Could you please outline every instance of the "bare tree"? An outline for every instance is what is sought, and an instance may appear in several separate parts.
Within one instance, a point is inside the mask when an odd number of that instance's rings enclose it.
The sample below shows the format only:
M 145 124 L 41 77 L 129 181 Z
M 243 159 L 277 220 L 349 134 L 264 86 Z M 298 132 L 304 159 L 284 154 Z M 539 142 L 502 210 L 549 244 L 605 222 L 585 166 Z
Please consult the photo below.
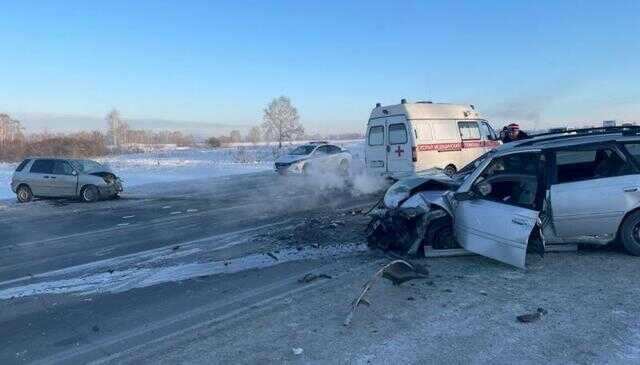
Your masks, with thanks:
M 25 139 L 23 132 L 23 128 L 20 121 L 12 119 L 8 114 L 0 113 L 0 159 L 8 159 L 15 158 L 15 156 L 23 146 Z
M 118 136 L 118 132 L 120 125 L 121 121 L 119 112 L 114 108 L 107 114 L 106 118 L 108 130 L 108 134 L 112 141 L 113 145 L 119 146 Z
M 280 96 L 272 101 L 264 110 L 263 123 L 262 127 L 268 137 L 278 142 L 278 149 L 282 149 L 282 142 L 291 140 L 291 139 L 304 134 L 304 129 L 299 120 L 299 116 L 297 110 L 292 104 L 289 98 L 284 96 Z
M 111 139 L 112 143 L 118 148 L 119 148 L 127 143 L 127 139 L 129 132 L 129 128 L 128 124 L 121 119 L 120 114 L 117 109 L 113 108 L 107 115 L 106 118 L 108 129 L 108 134 Z
M 260 127 L 258 126 L 253 126 L 249 131 L 246 137 L 246 140 L 254 145 L 261 141 L 262 137 L 262 132 Z
M 241 142 L 242 138 L 240 132 L 237 130 L 232 130 L 230 133 L 229 138 L 231 143 L 236 143 Z
M 213 137 L 208 138 L 205 142 L 210 148 L 217 148 L 221 147 L 222 143 L 221 142 L 218 138 L 211 136 Z

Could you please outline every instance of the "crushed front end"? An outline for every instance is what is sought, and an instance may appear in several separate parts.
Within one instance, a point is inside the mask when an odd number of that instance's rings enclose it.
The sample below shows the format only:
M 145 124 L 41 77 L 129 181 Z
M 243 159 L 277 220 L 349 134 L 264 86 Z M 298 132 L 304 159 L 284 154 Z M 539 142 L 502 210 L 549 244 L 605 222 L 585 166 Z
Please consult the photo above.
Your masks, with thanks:
M 116 196 L 123 191 L 123 185 L 121 179 L 113 173 L 109 171 L 102 171 L 90 173 L 90 175 L 100 177 L 105 183 L 98 185 L 98 189 L 101 196 L 107 197 Z
M 398 251 L 412 255 L 421 255 L 423 247 L 429 246 L 435 249 L 446 249 L 459 247 L 454 238 L 452 228 L 452 218 L 448 195 L 459 186 L 455 181 L 444 175 L 423 176 L 416 176 L 398 181 L 388 189 L 380 205 L 371 212 L 372 219 L 367 228 L 366 234 L 369 246 L 377 249 Z

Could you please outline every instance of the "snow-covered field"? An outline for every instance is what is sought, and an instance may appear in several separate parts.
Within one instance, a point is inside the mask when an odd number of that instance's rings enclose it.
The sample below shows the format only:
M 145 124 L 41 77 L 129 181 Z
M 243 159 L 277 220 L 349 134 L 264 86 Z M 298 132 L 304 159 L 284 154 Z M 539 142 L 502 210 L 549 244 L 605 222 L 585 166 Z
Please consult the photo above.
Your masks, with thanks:
M 10 187 L 11 176 L 17 165 L 18 164 L 4 163 L 0 163 L 0 199 L 7 199 L 15 196 L 11 190 Z
M 272 170 L 276 153 L 273 146 L 241 146 L 236 147 L 214 149 L 180 148 L 143 153 L 109 156 L 95 159 L 100 162 L 107 164 L 124 180 L 125 188 L 151 183 L 174 182 L 194 179 L 227 176 Z M 17 164 L 9 163 L 0 163 L 0 199 L 10 199 L 15 197 L 10 188 L 11 175 Z M 347 141 L 335 143 L 351 151 L 354 156 L 354 160 L 362 160 L 364 155 L 363 141 Z

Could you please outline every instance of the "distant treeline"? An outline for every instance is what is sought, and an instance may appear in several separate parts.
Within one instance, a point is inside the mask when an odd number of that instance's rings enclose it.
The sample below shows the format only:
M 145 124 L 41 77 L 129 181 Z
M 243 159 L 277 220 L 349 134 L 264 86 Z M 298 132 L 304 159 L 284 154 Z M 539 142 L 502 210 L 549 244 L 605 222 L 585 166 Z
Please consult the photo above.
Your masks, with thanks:
M 142 150 L 141 146 L 165 145 L 188 146 L 193 145 L 193 138 L 183 135 L 179 132 L 153 132 L 145 133 L 146 138 L 131 138 L 128 143 L 117 146 L 107 144 L 108 138 L 103 132 L 94 131 L 63 134 L 54 134 L 46 133 L 32 134 L 0 143 L 0 161 L 7 162 L 19 161 L 28 156 L 53 156 L 84 157 L 96 157 L 114 153 L 137 152 Z
M 277 143 L 277 141 L 262 134 L 261 130 L 254 126 L 243 138 L 239 131 L 233 131 L 228 135 L 223 135 L 210 137 L 205 140 L 206 145 L 211 148 L 216 148 L 234 145 L 242 142 L 246 143 L 259 144 Z M 305 141 L 318 141 L 329 140 L 333 141 L 340 140 L 345 140 L 364 139 L 364 133 L 343 133 L 341 134 L 305 134 L 298 136 L 296 140 Z
M 104 135 L 98 132 L 82 132 L 64 135 L 53 135 L 46 133 L 17 138 L 0 144 L 0 161 L 7 162 L 13 162 L 18 161 L 27 156 L 58 156 L 81 157 L 89 157 L 103 155 L 107 152 Z
M 129 125 L 121 118 L 119 112 L 114 109 L 106 116 L 107 126 L 106 133 L 98 131 L 70 133 L 52 133 L 48 132 L 25 134 L 21 122 L 12 118 L 7 114 L 0 113 L 0 162 L 12 162 L 19 161 L 28 156 L 49 156 L 92 157 L 103 156 L 107 154 L 148 151 L 158 146 L 174 145 L 180 147 L 196 146 L 194 136 L 176 131 L 158 131 L 131 129 Z M 275 136 L 269 130 L 266 124 L 262 126 L 254 126 L 243 136 L 239 131 L 235 130 L 226 135 L 211 137 L 205 140 L 205 145 L 211 148 L 223 147 L 241 142 L 255 144 L 276 143 L 280 146 L 283 141 L 296 139 L 297 140 L 342 140 L 363 138 L 363 133 L 323 134 L 306 134 L 300 126 L 295 128 L 298 134 L 290 133 L 285 136 Z

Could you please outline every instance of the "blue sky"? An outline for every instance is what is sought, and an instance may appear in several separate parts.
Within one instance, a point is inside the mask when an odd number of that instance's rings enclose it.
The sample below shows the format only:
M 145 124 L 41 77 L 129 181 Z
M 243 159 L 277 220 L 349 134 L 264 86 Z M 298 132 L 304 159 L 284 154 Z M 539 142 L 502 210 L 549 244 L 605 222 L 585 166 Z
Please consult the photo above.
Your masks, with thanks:
M 640 1 L 534 1 L 409 1 L 363 2 L 243 1 L 16 1 L 0 3 L 0 111 L 18 114 L 54 114 L 102 117 L 112 107 L 117 107 L 124 116 L 248 125 L 260 123 L 263 107 L 274 97 L 284 94 L 292 99 L 309 131 L 361 131 L 372 106 L 378 101 L 384 104 L 398 103 L 400 99 L 474 103 L 484 115 L 502 124 L 505 119 L 520 121 L 525 127 L 607 119 L 640 120 Z

